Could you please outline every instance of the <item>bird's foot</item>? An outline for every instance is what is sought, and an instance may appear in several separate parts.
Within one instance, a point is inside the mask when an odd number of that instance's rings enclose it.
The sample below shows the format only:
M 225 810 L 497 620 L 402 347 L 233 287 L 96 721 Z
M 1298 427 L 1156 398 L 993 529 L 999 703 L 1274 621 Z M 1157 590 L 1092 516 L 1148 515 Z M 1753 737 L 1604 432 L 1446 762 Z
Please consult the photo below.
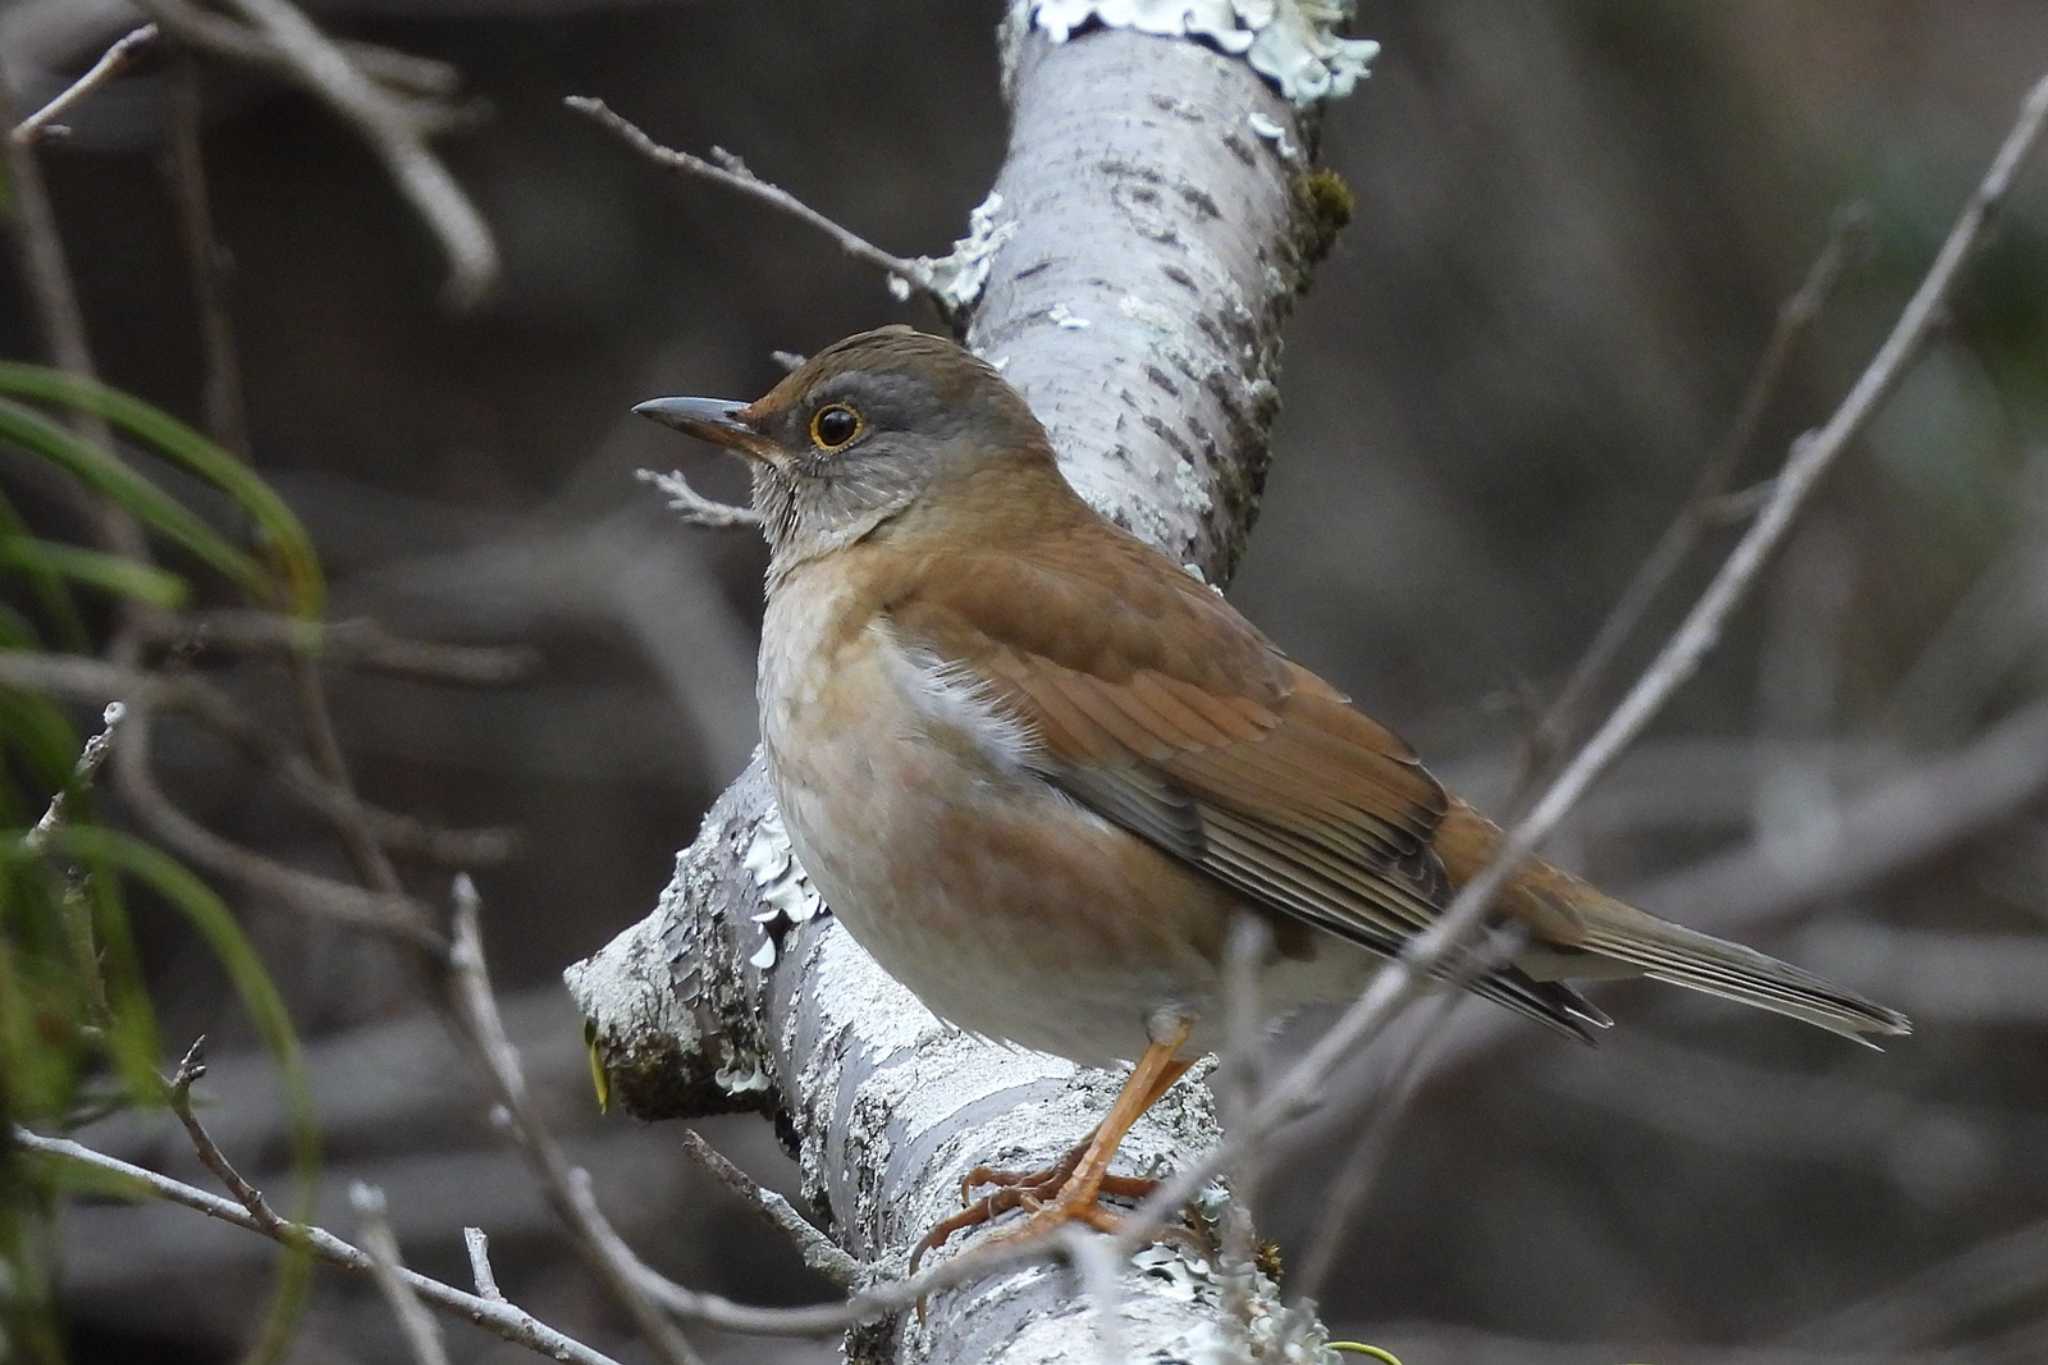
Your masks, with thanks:
M 1159 1185 L 1156 1180 L 1103 1173 L 1090 1182 L 1077 1176 L 1090 1144 L 1084 1139 L 1049 1167 L 1027 1172 L 1016 1172 L 983 1166 L 974 1167 L 961 1182 L 962 1210 L 932 1227 L 912 1253 L 908 1270 L 914 1274 L 924 1254 L 945 1244 L 956 1233 L 992 1222 L 1008 1211 L 1021 1208 L 1031 1215 L 1018 1227 L 1004 1231 L 1000 1241 L 1044 1235 L 1068 1222 L 1078 1221 L 1104 1232 L 1114 1232 L 1120 1219 L 1097 1202 L 1100 1195 L 1123 1199 L 1144 1199 Z M 991 1185 L 993 1189 L 977 1198 L 974 1191 Z

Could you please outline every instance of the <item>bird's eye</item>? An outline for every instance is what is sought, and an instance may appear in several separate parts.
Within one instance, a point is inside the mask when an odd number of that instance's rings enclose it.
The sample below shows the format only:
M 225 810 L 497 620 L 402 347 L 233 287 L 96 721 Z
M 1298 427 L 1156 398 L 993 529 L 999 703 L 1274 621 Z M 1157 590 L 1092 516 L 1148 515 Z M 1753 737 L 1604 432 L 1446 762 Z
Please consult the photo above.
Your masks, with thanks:
M 813 416 L 810 425 L 810 435 L 815 447 L 826 453 L 835 453 L 845 448 L 861 435 L 865 428 L 864 421 L 856 409 L 843 403 L 832 403 L 820 408 Z

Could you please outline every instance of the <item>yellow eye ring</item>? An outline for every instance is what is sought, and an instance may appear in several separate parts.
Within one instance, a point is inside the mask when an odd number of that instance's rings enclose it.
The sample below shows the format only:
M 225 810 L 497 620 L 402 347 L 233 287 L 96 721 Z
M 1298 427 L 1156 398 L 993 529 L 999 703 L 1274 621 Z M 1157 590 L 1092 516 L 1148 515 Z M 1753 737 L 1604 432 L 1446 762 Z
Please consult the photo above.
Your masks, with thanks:
M 866 427 L 865 421 L 856 409 L 844 403 L 831 403 L 820 408 L 812 417 L 809 428 L 810 438 L 817 449 L 828 454 L 843 450 L 864 434 Z

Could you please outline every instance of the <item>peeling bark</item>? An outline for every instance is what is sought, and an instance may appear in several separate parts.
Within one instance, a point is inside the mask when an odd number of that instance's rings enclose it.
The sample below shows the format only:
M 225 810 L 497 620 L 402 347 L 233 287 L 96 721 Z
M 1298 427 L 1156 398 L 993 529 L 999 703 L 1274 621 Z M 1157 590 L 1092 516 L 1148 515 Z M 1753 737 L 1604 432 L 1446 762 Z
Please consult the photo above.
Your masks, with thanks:
M 1196 42 L 1100 28 L 1060 42 L 1011 26 L 1011 149 L 996 184 L 1009 232 L 968 322 L 967 343 L 1003 368 L 1048 426 L 1067 476 L 1103 512 L 1219 582 L 1236 566 L 1257 505 L 1275 412 L 1281 325 L 1328 230 L 1304 189 L 1306 140 L 1297 111 L 1242 61 Z M 652 915 L 567 974 L 617 1098 L 641 1118 L 687 1118 L 744 1108 L 770 1115 L 799 1161 L 811 1210 L 842 1247 L 893 1275 L 923 1229 L 957 1207 L 959 1178 L 974 1164 L 1045 1165 L 1102 1117 L 1120 1078 L 974 1039 L 940 1023 L 871 961 L 829 915 L 812 917 L 776 821 L 758 758 L 715 805 Z M 1038 1263 L 933 1296 L 928 1328 L 911 1318 L 854 1332 L 847 1353 L 857 1360 L 1043 1363 L 1100 1359 L 1091 1307 L 1066 1268 Z M 1123 1337 L 1135 1357 L 1151 1361 L 1315 1359 L 1323 1336 L 1313 1318 L 1283 1314 L 1270 1281 L 1256 1279 L 1247 1314 L 1231 1313 L 1214 1259 L 1161 1246 L 1121 1270 Z M 1207 1087 L 1183 1083 L 1131 1132 L 1118 1169 L 1144 1170 L 1213 1144 L 1219 1132 Z

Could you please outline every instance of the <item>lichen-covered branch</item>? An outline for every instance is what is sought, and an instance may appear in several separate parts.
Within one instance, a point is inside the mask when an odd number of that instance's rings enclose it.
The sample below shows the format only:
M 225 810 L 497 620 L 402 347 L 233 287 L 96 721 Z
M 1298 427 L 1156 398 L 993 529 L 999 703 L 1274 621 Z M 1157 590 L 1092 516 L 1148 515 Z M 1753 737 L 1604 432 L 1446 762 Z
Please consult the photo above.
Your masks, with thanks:
M 1303 113 L 1229 43 L 1111 29 L 1032 25 L 1037 5 L 1019 4 L 1006 31 L 1012 130 L 1008 156 L 976 224 L 978 291 L 961 311 L 967 343 L 1004 370 L 1047 423 L 1067 475 L 1101 510 L 1219 582 L 1235 567 L 1256 508 L 1276 401 L 1281 323 L 1344 214 L 1342 187 L 1310 168 Z M 718 801 L 652 915 L 568 973 L 614 1097 L 642 1118 L 673 1118 L 749 1109 L 771 1116 L 800 1161 L 809 1206 L 839 1246 L 880 1275 L 900 1274 L 907 1246 L 957 1204 L 959 1177 L 980 1161 L 1022 1166 L 1050 1160 L 1102 1116 L 1118 1078 L 974 1039 L 941 1024 L 867 958 L 817 901 L 790 855 L 757 761 Z M 1089 1294 L 1062 1265 L 1020 1264 L 933 1295 L 925 1326 L 908 1316 L 855 1330 L 848 1353 L 861 1360 L 1030 1362 L 1098 1358 L 1104 1268 L 1094 1267 Z M 1134 1353 L 1193 1359 L 1229 1342 L 1278 1357 L 1282 1342 L 1320 1342 L 1318 1325 L 1282 1312 L 1269 1281 L 1230 1296 L 1211 1256 L 1179 1245 L 1146 1251 L 1114 1272 L 1117 1333 Z M 1135 1128 L 1121 1158 L 1135 1168 L 1169 1165 L 1216 1142 L 1215 1110 L 1205 1087 L 1184 1084 Z

